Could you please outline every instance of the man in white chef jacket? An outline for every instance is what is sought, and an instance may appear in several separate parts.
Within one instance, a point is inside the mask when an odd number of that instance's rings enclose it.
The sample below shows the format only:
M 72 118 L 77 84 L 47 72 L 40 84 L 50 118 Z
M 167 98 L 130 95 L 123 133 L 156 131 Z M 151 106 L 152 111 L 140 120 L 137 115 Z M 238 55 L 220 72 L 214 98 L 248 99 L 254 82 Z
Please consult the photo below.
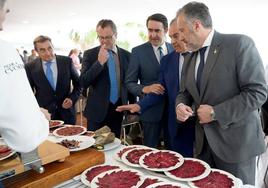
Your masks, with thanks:
M 1 90 L 0 99 L 0 133 L 7 145 L 16 151 L 24 153 L 25 152 L 29 152 L 33 150 L 48 137 L 49 130 L 48 121 L 40 109 L 34 96 L 28 81 L 22 60 L 16 50 L 6 42 L 0 39 L 0 86 Z M 0 0 L 0 30 L 3 29 L 2 25 L 5 19 L 5 15 L 10 11 L 7 7 L 7 0 Z

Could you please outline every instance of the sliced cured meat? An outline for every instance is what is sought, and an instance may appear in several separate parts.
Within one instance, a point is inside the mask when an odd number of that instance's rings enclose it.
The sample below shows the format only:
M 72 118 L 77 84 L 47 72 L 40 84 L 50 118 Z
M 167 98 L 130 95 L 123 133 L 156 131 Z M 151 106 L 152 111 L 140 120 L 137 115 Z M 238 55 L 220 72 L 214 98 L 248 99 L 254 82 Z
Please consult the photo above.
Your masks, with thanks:
M 129 151 L 124 154 L 125 157 L 124 157 L 129 163 L 139 165 L 139 160 L 141 156 L 148 152 L 153 151 L 153 149 L 149 148 L 137 148 L 133 149 Z
M 62 137 L 67 136 L 73 136 L 82 134 L 86 132 L 86 129 L 84 127 L 80 126 L 65 126 L 60 128 L 59 128 L 53 131 L 53 134 L 56 136 Z
M 179 167 L 173 170 L 164 173 L 167 175 L 167 176 L 173 179 L 180 181 L 193 181 L 201 179 L 209 175 L 209 174 L 211 170 L 208 164 L 201 160 L 196 159 L 192 158 L 185 158 L 184 161 L 184 163 Z
M 90 183 L 92 180 L 92 179 L 103 172 L 104 172 L 115 169 L 119 168 L 118 166 L 104 165 L 100 166 L 97 166 L 92 168 L 86 172 L 86 178 Z
M 8 146 L 4 145 L 0 145 L 0 154 L 3 153 L 5 153 L 11 150 Z
M 199 188 L 231 188 L 238 187 L 237 184 L 235 177 L 228 173 L 220 170 L 213 169 L 208 176 L 200 180 L 194 181 L 193 181 L 189 184 L 194 186 L 192 187 Z
M 129 146 L 128 146 L 122 149 L 118 152 L 117 151 L 117 155 L 121 160 L 122 155 L 126 152 L 132 149 L 136 148 L 145 147 L 142 145 L 131 145 Z
M 101 174 L 95 178 L 94 178 L 92 182 L 96 183 L 97 187 L 102 188 L 114 187 L 115 188 L 129 188 L 133 187 L 138 186 L 141 181 L 141 177 L 139 173 L 132 170 L 126 170 L 118 169 L 120 170 L 116 170 L 109 172 Z
M 179 183 L 172 182 L 168 182 L 164 181 L 166 182 L 162 182 L 149 185 L 147 188 L 189 188 L 189 186 Z
M 155 183 L 160 182 L 157 178 L 146 178 L 143 183 L 139 188 L 145 188 L 150 185 Z
M 139 162 L 141 166 L 149 170 L 156 171 L 167 171 L 175 169 L 182 165 L 184 160 L 182 156 L 179 154 L 175 152 L 167 150 L 163 150 L 159 151 L 153 151 L 145 154 L 140 158 Z
M 50 120 L 49 123 L 49 127 L 51 128 L 60 126 L 64 124 L 64 122 L 60 120 Z

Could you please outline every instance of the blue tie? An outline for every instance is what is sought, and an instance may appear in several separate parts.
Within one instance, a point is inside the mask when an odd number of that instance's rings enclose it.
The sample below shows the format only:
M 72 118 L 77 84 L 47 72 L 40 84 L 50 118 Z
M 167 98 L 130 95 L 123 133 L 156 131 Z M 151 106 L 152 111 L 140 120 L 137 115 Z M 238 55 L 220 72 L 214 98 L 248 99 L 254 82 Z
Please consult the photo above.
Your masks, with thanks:
M 110 49 L 109 51 L 108 67 L 109 71 L 110 85 L 110 102 L 114 104 L 117 102 L 118 98 L 118 90 L 116 74 L 116 67 L 114 58 L 113 53 Z
M 46 77 L 50 84 L 53 89 L 55 90 L 54 78 L 53 77 L 53 72 L 51 68 L 51 66 L 53 62 L 47 62 L 45 65 L 47 66 L 46 71 Z
M 199 48 L 200 58 L 200 62 L 198 67 L 197 74 L 196 82 L 198 91 L 200 92 L 201 82 L 202 75 L 205 63 L 204 56 L 205 56 L 206 48 L 208 47 L 204 47 L 200 49 Z
M 158 48 L 159 52 L 159 63 L 164 55 L 162 50 L 163 50 L 161 46 Z

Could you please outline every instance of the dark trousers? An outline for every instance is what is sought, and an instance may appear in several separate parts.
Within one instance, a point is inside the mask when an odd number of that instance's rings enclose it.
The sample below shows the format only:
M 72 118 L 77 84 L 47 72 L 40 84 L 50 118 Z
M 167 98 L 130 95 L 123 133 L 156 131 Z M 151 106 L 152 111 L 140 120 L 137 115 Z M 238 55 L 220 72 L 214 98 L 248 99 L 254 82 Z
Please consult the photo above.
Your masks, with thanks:
M 248 184 L 255 185 L 255 179 L 256 157 L 251 158 L 250 160 L 237 163 L 230 163 L 226 162 L 221 159 L 213 152 L 208 143 L 205 137 L 203 149 L 201 153 L 197 158 L 203 160 L 208 163 L 211 167 L 211 168 L 215 168 L 226 171 L 232 174 L 243 181 L 243 184 Z M 230 155 L 232 155 L 231 152 Z
M 72 113 L 68 112 L 67 114 L 67 111 L 65 115 L 64 112 L 55 111 L 55 113 L 51 114 L 51 119 L 54 120 L 60 120 L 64 121 L 65 124 L 75 125 L 76 123 L 76 117 L 75 112 Z
M 123 117 L 123 113 L 119 112 L 116 112 L 115 110 L 117 107 L 118 106 L 122 104 L 121 99 L 120 99 L 114 104 L 110 103 L 108 109 L 107 114 L 104 120 L 100 122 L 96 122 L 89 120 L 87 122 L 87 129 L 90 131 L 94 131 L 106 125 L 109 127 L 110 127 L 111 131 L 114 133 L 117 138 L 120 138 L 121 129 L 121 125 Z
M 157 148 L 158 145 L 160 140 L 161 127 L 161 122 L 146 122 L 142 121 L 143 130 L 144 144 L 146 146 L 150 147 Z

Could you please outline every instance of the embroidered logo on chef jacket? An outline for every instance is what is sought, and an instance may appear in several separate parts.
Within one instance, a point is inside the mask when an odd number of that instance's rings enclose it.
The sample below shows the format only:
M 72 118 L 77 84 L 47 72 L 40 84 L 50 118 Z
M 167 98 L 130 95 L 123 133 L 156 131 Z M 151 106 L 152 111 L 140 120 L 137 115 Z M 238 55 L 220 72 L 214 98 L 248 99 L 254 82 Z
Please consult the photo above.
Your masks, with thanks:
M 24 64 L 18 63 L 19 62 L 15 62 L 5 65 L 4 66 L 4 72 L 7 74 L 9 74 L 15 71 L 19 70 L 24 69 Z

